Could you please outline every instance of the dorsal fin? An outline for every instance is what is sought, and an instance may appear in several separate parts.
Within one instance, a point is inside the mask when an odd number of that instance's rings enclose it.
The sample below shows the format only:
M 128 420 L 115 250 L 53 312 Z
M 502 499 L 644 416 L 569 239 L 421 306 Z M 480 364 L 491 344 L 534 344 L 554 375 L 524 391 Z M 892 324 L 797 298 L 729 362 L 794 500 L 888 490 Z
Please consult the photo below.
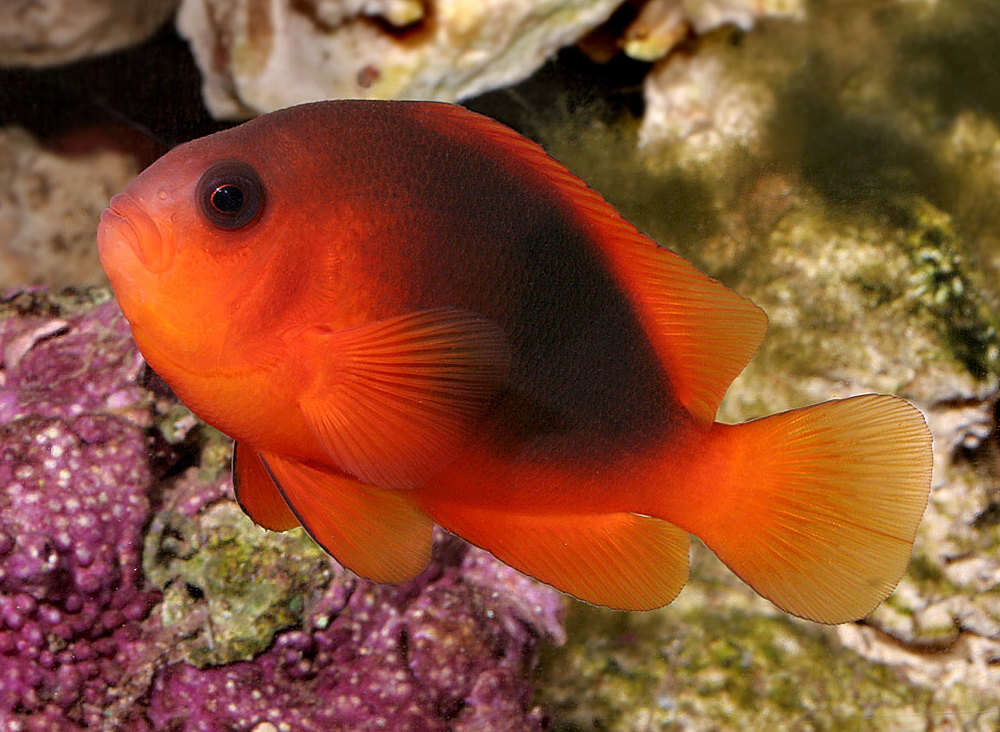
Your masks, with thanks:
M 611 271 L 630 297 L 665 368 L 673 390 L 682 404 L 698 418 L 711 423 L 730 382 L 740 373 L 763 339 L 768 318 L 758 306 L 701 272 L 683 258 L 660 246 L 629 223 L 603 198 L 537 145 L 504 125 L 454 104 L 422 103 L 436 129 L 448 135 L 450 129 L 466 130 L 499 146 L 526 165 L 565 195 L 603 254 Z

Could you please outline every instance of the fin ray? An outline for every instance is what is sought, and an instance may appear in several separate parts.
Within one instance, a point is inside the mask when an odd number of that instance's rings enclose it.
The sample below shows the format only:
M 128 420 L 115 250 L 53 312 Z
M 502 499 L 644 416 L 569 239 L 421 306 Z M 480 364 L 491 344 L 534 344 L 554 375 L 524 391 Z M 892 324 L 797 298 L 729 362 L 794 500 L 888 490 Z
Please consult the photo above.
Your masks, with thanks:
M 864 617 L 892 592 L 908 564 L 916 531 L 927 502 L 931 478 L 931 436 L 921 413 L 906 401 L 893 396 L 867 395 L 815 405 L 734 426 L 719 425 L 715 430 L 730 442 L 727 452 L 739 465 L 711 502 L 723 507 L 703 529 L 691 527 L 722 560 L 752 587 L 782 609 L 808 619 L 832 624 Z
M 652 321 L 651 334 L 660 356 L 665 362 L 671 383 L 681 403 L 696 417 L 706 423 L 711 423 L 729 386 L 744 368 L 762 341 L 767 327 L 767 318 L 762 310 L 752 302 L 699 271 L 683 258 L 663 248 L 644 246 L 623 236 L 614 255 L 625 276 L 634 283 Z
M 386 488 L 411 488 L 427 479 L 467 436 L 479 413 L 490 403 L 506 379 L 510 358 L 507 341 L 497 325 L 474 313 L 447 307 L 411 313 L 344 331 L 329 331 L 316 327 L 302 336 L 315 342 L 309 352 L 322 354 L 330 363 L 317 364 L 313 371 L 319 375 L 315 384 L 300 400 L 300 407 L 326 451 L 341 468 L 364 482 Z

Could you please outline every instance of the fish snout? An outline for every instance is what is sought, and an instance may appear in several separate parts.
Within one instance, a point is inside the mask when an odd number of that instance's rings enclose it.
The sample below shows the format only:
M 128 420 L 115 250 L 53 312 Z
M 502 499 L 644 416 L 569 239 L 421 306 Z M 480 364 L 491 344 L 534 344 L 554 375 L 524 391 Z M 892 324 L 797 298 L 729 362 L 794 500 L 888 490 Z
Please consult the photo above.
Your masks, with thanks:
M 173 259 L 173 248 L 165 241 L 157 224 L 140 203 L 127 193 L 120 193 L 112 198 L 107 209 L 102 212 L 98 232 L 98 244 L 101 257 L 106 269 L 115 256 L 115 250 L 123 245 L 127 246 L 144 267 L 152 273 L 164 272 L 171 264 Z

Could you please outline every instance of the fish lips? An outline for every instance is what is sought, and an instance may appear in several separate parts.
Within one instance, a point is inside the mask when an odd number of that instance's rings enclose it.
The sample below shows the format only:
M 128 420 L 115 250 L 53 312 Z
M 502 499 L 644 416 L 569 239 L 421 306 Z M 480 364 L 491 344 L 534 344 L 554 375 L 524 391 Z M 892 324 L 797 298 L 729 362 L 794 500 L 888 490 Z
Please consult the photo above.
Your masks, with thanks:
M 98 247 L 102 264 L 111 279 L 113 271 L 117 271 L 128 264 L 121 261 L 123 249 L 127 249 L 150 274 L 158 274 L 168 269 L 173 261 L 173 248 L 162 236 L 158 226 L 140 203 L 125 192 L 112 198 L 107 209 L 102 212 L 98 232 Z

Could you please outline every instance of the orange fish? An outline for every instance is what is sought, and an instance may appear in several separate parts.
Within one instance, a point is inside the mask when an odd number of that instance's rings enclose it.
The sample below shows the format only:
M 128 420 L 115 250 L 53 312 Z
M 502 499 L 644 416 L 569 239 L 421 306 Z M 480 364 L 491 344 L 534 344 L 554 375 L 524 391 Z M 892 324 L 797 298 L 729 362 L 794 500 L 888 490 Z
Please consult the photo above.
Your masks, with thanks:
M 931 483 L 931 437 L 920 411 L 894 396 L 866 395 L 812 406 L 733 426 L 713 421 L 721 398 L 763 339 L 767 318 L 759 308 L 640 233 L 599 196 L 536 145 L 504 126 L 460 107 L 441 103 L 338 101 L 292 107 L 175 148 L 140 175 L 103 213 L 99 232 L 100 257 L 142 354 L 193 411 L 235 439 L 234 480 L 239 503 L 258 524 L 277 531 L 300 525 L 347 568 L 378 582 L 400 582 L 417 574 L 428 561 L 435 522 L 515 567 L 578 598 L 615 608 L 649 609 L 671 602 L 688 577 L 689 533 L 697 536 L 755 590 L 789 613 L 831 624 L 864 616 L 890 593 L 906 567 Z

